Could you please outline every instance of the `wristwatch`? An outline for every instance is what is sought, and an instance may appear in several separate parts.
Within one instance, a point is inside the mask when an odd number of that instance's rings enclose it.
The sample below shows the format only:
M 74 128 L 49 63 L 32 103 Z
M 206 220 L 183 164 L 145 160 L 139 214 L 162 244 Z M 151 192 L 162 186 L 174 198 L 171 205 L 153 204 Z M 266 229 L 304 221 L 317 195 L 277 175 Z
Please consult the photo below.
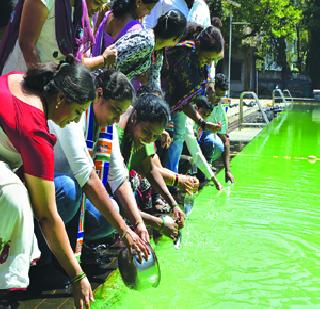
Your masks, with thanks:
M 206 123 L 206 121 L 202 119 L 198 121 L 198 125 L 203 129 L 205 129 Z

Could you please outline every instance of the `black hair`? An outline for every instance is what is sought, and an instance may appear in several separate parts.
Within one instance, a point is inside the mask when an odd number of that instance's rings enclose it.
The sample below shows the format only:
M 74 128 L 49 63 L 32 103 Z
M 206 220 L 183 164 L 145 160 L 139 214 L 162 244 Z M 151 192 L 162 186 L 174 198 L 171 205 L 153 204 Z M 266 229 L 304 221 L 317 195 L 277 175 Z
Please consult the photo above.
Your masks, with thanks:
M 136 0 L 114 0 L 111 7 L 113 14 L 116 18 L 120 18 L 126 14 L 129 13 L 135 15 L 134 13 L 136 8 Z M 142 0 L 143 3 L 148 4 L 154 4 L 159 0 Z
M 215 52 L 220 53 L 224 48 L 224 40 L 221 33 L 220 29 L 214 26 L 211 26 L 204 28 L 202 26 L 195 23 L 188 23 L 185 36 L 184 35 L 183 40 L 194 40 L 199 48 L 203 51 Z
M 215 88 L 218 88 L 225 91 L 229 90 L 229 84 L 228 79 L 226 75 L 221 73 L 217 73 L 215 76 Z
M 136 114 L 136 121 L 153 122 L 162 123 L 165 128 L 168 123 L 170 115 L 170 111 L 167 103 L 158 96 L 154 94 L 150 93 L 142 93 L 137 99 L 133 107 Z
M 123 73 L 116 71 L 112 69 L 100 69 L 92 73 L 94 77 L 96 88 L 101 87 L 103 91 L 103 96 L 105 100 L 112 99 L 117 101 L 128 100 L 132 100 L 134 96 L 134 91 L 133 87 L 130 82 L 130 81 Z
M 216 27 L 217 28 L 221 30 L 222 26 L 222 22 L 220 18 L 216 17 L 212 17 L 211 20 L 211 25 Z
M 153 87 L 152 87 L 148 85 L 142 85 L 137 91 L 137 96 L 139 96 L 145 93 L 151 93 L 155 95 L 156 95 L 162 99 L 164 99 L 164 92 L 160 89 Z
M 92 76 L 88 70 L 82 65 L 75 62 L 74 56 L 68 55 L 64 61 L 61 61 L 59 65 L 52 63 L 42 64 L 38 64 L 37 67 L 30 69 L 25 73 L 23 85 L 26 89 L 37 93 L 46 99 L 50 96 L 56 94 L 60 91 L 66 96 L 66 100 L 70 102 L 76 102 L 80 104 L 93 100 L 95 96 L 95 89 Z
M 187 22 L 185 17 L 181 11 L 177 10 L 170 10 L 159 18 L 155 27 L 153 28 L 155 36 L 160 38 L 162 39 L 179 38 L 184 34 Z
M 207 97 L 203 96 L 200 96 L 196 98 L 195 103 L 198 109 L 199 108 L 204 108 L 204 109 L 212 111 L 213 109 L 213 108 L 212 104 L 208 101 Z

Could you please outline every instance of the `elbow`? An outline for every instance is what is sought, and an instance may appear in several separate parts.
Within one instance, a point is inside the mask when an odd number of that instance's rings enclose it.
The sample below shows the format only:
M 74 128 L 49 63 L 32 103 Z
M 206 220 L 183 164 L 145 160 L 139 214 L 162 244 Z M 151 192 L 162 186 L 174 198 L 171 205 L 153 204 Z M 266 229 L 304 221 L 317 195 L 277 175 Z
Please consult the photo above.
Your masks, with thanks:
M 19 45 L 22 52 L 24 56 L 27 54 L 28 54 L 32 53 L 35 48 L 35 44 L 34 44 L 28 40 L 24 37 L 19 37 Z
M 57 211 L 56 213 L 52 214 L 45 214 L 37 215 L 36 219 L 37 217 L 38 222 L 42 228 L 45 227 L 52 227 L 58 224 L 63 224 L 63 222 L 61 218 L 58 213 Z

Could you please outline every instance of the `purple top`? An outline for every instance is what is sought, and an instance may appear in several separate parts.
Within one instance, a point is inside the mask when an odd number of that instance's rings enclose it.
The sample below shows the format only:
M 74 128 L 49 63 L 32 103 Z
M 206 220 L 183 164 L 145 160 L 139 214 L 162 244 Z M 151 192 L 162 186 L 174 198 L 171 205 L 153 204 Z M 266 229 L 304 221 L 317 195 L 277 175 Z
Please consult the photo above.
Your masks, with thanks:
M 132 20 L 127 23 L 119 32 L 116 36 L 115 38 L 114 38 L 104 31 L 104 28 L 107 21 L 112 11 L 111 10 L 106 12 L 104 18 L 98 28 L 96 35 L 96 41 L 92 48 L 92 56 L 97 56 L 101 55 L 106 48 L 110 45 L 114 43 L 121 37 L 129 31 L 142 29 L 142 26 L 140 22 L 136 20 Z

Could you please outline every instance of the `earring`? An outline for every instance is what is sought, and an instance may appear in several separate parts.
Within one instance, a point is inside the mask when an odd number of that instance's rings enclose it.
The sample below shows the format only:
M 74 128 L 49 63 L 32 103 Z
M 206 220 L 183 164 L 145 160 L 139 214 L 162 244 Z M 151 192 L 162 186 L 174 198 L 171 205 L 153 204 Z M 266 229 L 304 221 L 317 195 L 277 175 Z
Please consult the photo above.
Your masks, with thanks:
M 58 109 L 60 104 L 61 104 L 61 99 L 60 102 L 59 100 L 55 106 L 55 109 Z

